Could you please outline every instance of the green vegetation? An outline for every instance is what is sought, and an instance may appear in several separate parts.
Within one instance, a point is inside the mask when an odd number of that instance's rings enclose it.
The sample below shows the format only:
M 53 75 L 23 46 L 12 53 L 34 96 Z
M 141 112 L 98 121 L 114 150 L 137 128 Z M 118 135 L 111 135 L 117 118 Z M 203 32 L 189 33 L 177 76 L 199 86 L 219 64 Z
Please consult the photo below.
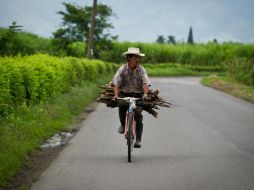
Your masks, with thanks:
M 58 51 L 65 51 L 69 55 L 73 55 L 68 46 L 74 42 L 79 42 L 87 44 L 89 37 L 89 28 L 91 24 L 92 7 L 88 6 L 79 6 L 73 3 L 63 3 L 65 10 L 57 12 L 62 16 L 63 23 L 62 21 L 62 27 L 57 30 L 57 31 L 52 34 L 54 35 L 53 42 L 54 46 L 56 47 Z M 108 6 L 104 4 L 99 3 L 97 6 L 96 23 L 94 34 L 94 41 L 96 42 L 93 50 L 95 58 L 99 58 L 101 50 L 107 50 L 112 47 L 111 43 L 112 39 L 116 39 L 116 36 L 110 36 L 112 35 L 106 32 L 113 27 L 109 20 L 112 15 L 114 15 L 112 9 Z M 85 57 L 87 50 L 86 52 L 84 48 L 83 54 Z
M 0 186 L 6 185 L 10 179 L 18 173 L 26 161 L 26 156 L 30 154 L 40 147 L 38 146 L 55 133 L 59 131 L 64 131 L 69 129 L 75 123 L 75 119 L 84 108 L 87 105 L 95 99 L 99 91 L 98 86 L 107 82 L 113 77 L 109 75 L 106 77 L 98 77 L 96 81 L 92 82 L 83 82 L 80 86 L 72 87 L 68 92 L 59 95 L 40 104 L 28 107 L 24 106 L 17 107 L 16 109 L 3 120 L 0 123 Z
M 224 62 L 229 61 L 236 58 L 242 58 L 251 59 L 254 55 L 254 44 L 237 44 L 231 43 L 219 44 L 215 43 L 201 44 L 189 45 L 191 44 L 175 44 L 177 45 L 169 44 L 147 43 L 116 42 L 114 42 L 112 51 L 105 51 L 101 53 L 100 59 L 106 61 L 118 63 L 122 63 L 122 53 L 127 50 L 128 47 L 139 47 L 146 55 L 142 60 L 143 63 L 151 63 L 155 64 L 160 63 L 172 63 L 187 64 L 205 66 L 210 66 L 219 65 L 223 67 Z
M 224 69 L 219 66 L 199 66 L 187 65 L 177 64 L 164 63 L 160 64 L 143 64 L 147 71 L 149 76 L 204 76 L 208 75 L 212 73 L 220 73 L 224 71 Z
M 53 47 L 51 44 L 51 40 L 46 38 L 38 37 L 38 36 L 31 33 L 26 32 L 22 32 L 20 28 L 22 26 L 17 26 L 15 21 L 9 28 L 5 29 L 4 28 L 0 29 L 0 56 L 16 55 L 19 54 L 28 55 L 36 53 L 46 53 L 53 54 Z
M 225 76 L 223 77 L 221 76 L 219 77 L 215 75 L 213 75 L 202 79 L 202 84 L 203 84 L 222 91 L 232 95 L 248 101 L 254 103 L 254 86 L 248 86 L 240 83 Z
M 60 58 L 39 54 L 35 55 L 22 57 L 0 57 L 0 87 L 1 85 L 0 94 L 0 117 L 7 115 L 12 112 L 13 108 L 22 105 L 33 105 L 45 100 L 50 97 L 58 95 L 69 91 L 72 86 L 79 85 L 84 81 L 92 81 L 101 75 L 110 73 L 114 69 L 114 65 L 104 63 L 101 61 L 95 60 L 79 59 L 71 57 Z
M 122 54 L 129 47 L 139 47 L 146 55 L 142 60 L 143 63 L 151 63 L 155 64 L 160 63 L 174 63 L 203 66 L 219 66 L 223 68 L 227 62 L 231 61 L 238 58 L 244 58 L 248 60 L 254 58 L 254 44 L 246 44 L 226 43 L 222 44 L 214 43 L 189 45 L 191 44 L 169 44 L 147 43 L 143 43 L 119 42 L 115 41 L 107 45 L 103 40 L 99 43 L 106 46 L 102 47 L 96 45 L 95 54 L 98 54 L 98 58 L 104 61 L 118 63 L 123 63 L 124 60 Z M 82 41 L 72 40 L 66 44 L 65 48 L 60 48 L 55 44 L 57 39 L 47 39 L 39 37 L 33 34 L 19 31 L 11 32 L 11 29 L 0 29 L 0 55 L 4 56 L 7 55 L 28 55 L 36 53 L 46 53 L 52 55 L 65 56 L 86 57 L 86 43 Z M 65 45 L 61 41 L 60 45 Z
M 71 57 L 60 58 L 46 55 L 39 54 L 30 56 L 4 57 L 0 57 L 0 73 L 0 109 L 1 107 L 0 117 L 0 186 L 6 185 L 12 177 L 16 175 L 20 170 L 25 162 L 26 156 L 36 150 L 43 141 L 55 133 L 61 130 L 67 130 L 69 126 L 73 123 L 75 118 L 84 108 L 88 104 L 95 99 L 99 91 L 98 86 L 110 80 L 116 69 L 115 65 L 96 60 L 79 59 Z
M 254 86 L 254 56 L 251 60 L 246 58 L 236 58 L 232 60 L 226 62 L 227 73 L 229 77 L 239 82 L 240 83 L 247 85 Z
M 105 61 L 113 61 L 118 63 L 122 62 L 122 53 L 129 47 L 138 47 L 147 55 L 142 59 L 142 63 L 151 63 L 149 64 L 144 64 L 151 76 L 180 76 L 206 75 L 209 73 L 219 73 L 226 72 L 229 78 L 231 78 L 241 83 L 252 86 L 254 85 L 254 65 L 253 61 L 254 55 L 254 44 L 237 44 L 231 43 L 219 44 L 215 43 L 190 45 L 188 44 L 179 44 L 175 45 L 169 44 L 151 44 L 145 43 L 115 42 L 112 51 L 103 52 L 101 59 Z M 169 63 L 171 64 L 164 64 Z

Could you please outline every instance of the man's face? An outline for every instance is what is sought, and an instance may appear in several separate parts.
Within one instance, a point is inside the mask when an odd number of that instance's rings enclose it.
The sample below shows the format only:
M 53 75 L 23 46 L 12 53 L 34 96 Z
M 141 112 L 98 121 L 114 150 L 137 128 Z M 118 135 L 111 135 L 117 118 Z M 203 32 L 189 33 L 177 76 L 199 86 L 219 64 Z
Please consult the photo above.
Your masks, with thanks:
M 136 55 L 133 55 L 129 60 L 129 66 L 131 69 L 135 69 L 140 62 L 140 56 Z

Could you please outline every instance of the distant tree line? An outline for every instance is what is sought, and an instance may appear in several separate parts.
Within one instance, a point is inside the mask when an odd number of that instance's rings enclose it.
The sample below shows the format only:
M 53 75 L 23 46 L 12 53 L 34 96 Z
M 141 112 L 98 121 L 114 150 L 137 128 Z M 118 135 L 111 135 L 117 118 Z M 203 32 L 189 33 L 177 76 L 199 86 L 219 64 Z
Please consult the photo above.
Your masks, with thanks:
M 176 44 L 176 41 L 175 36 L 171 35 L 168 35 L 166 39 L 163 35 L 159 35 L 156 40 L 157 43 L 162 44 Z M 194 40 L 193 36 L 192 27 L 190 27 L 188 35 L 187 42 L 189 44 L 194 44 Z
M 168 43 L 169 44 L 176 44 L 175 37 L 176 36 L 169 35 L 167 38 L 167 40 L 163 35 L 159 35 L 156 41 L 157 43 L 162 44 Z

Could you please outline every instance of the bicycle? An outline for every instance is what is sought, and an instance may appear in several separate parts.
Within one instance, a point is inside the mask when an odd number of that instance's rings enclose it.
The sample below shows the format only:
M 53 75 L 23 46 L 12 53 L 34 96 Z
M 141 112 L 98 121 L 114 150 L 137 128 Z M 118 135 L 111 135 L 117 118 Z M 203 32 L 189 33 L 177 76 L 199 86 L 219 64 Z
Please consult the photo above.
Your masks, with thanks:
M 141 100 L 141 98 L 130 97 L 118 98 L 120 97 L 116 98 L 119 100 L 123 100 L 123 101 L 128 103 L 129 105 L 128 109 L 126 113 L 125 125 L 124 134 L 125 138 L 127 139 L 128 151 L 128 162 L 131 162 L 131 153 L 133 149 L 134 140 L 136 135 L 136 128 L 134 116 L 136 106 L 136 102 L 137 100 Z

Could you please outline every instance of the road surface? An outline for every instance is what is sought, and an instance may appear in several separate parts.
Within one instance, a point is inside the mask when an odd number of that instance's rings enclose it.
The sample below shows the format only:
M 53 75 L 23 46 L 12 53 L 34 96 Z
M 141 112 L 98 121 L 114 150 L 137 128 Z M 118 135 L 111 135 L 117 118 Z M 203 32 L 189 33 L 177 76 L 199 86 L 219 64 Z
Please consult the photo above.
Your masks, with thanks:
M 144 112 L 144 131 L 141 149 L 133 149 L 133 163 L 127 163 L 127 147 L 123 136 L 116 132 L 119 125 L 117 109 L 107 108 L 104 104 L 100 104 L 94 112 L 82 123 L 83 127 L 70 141 L 68 145 L 53 162 L 50 166 L 32 186 L 31 190 L 150 190 L 254 190 L 254 105 L 226 94 L 199 84 L 199 78 L 152 78 L 152 89 L 160 89 L 162 97 L 175 105 L 174 109 L 161 108 L 157 119 Z

